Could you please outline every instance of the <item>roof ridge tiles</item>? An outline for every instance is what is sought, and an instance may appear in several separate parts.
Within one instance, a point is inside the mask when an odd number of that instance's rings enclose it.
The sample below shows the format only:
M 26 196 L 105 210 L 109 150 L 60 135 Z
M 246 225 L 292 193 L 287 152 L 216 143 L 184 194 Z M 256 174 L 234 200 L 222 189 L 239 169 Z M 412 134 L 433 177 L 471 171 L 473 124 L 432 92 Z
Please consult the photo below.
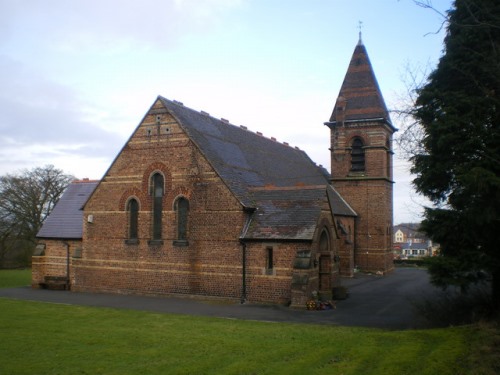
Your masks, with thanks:
M 249 191 L 261 191 L 274 190 L 279 191 L 300 190 L 313 190 L 326 189 L 327 185 L 327 183 L 323 184 L 325 185 L 306 185 L 284 186 L 279 186 L 271 185 L 259 186 L 249 187 Z
M 238 125 L 233 124 L 227 119 L 223 117 L 219 118 L 210 115 L 210 113 L 203 110 L 198 111 L 190 107 L 184 105 L 184 103 L 177 100 L 171 100 L 164 97 L 160 96 L 161 99 L 165 100 L 183 107 L 184 108 L 211 118 L 217 121 L 219 121 L 227 125 L 231 125 L 235 127 L 235 128 L 239 128 L 247 131 L 261 137 L 288 147 L 294 148 L 300 151 L 302 150 L 297 146 L 292 146 L 287 142 L 278 142 L 276 137 L 268 137 L 264 136 L 263 132 L 259 131 L 255 131 L 249 130 L 247 126 L 242 125 L 236 126 Z
M 97 183 L 101 180 L 94 179 L 84 178 L 82 179 L 76 179 L 71 181 L 71 183 Z

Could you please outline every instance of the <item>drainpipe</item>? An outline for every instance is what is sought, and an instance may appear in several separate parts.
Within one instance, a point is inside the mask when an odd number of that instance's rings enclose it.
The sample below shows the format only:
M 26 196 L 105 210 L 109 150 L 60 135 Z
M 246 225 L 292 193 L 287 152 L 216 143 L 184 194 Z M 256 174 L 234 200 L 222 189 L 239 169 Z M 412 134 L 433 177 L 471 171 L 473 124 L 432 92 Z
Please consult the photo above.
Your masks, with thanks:
M 242 293 L 240 303 L 243 304 L 246 302 L 247 295 L 246 284 L 246 251 L 247 247 L 246 243 L 242 240 L 240 240 L 240 242 L 242 246 Z
M 63 242 L 64 246 L 65 244 L 66 250 L 66 277 L 67 281 L 66 288 L 68 291 L 70 288 L 70 246 L 68 242 L 64 241 Z
M 242 292 L 240 301 L 242 305 L 246 302 L 247 296 L 246 272 L 247 273 L 246 261 L 247 245 L 244 239 L 246 235 L 251 222 L 252 216 L 256 209 L 251 207 L 243 207 L 243 209 L 246 214 L 246 218 L 239 241 L 242 246 Z

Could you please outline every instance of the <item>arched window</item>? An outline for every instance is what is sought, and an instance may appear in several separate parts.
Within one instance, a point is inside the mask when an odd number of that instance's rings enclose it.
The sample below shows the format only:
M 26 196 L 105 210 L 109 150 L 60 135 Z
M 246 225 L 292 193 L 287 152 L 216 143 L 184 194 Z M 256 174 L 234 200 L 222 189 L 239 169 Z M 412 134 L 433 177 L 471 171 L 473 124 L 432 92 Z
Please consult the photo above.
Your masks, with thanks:
M 153 227 L 152 240 L 162 240 L 162 204 L 164 192 L 164 180 L 163 175 L 159 173 L 155 173 L 152 177 L 153 213 Z
M 323 230 L 320 237 L 319 244 L 319 251 L 322 252 L 328 252 L 330 249 L 328 233 L 326 230 Z
M 129 240 L 137 240 L 138 238 L 138 221 L 139 209 L 139 205 L 137 200 L 132 198 L 133 199 L 130 199 L 127 205 L 128 219 L 129 220 L 128 237 Z
M 365 155 L 363 141 L 359 138 L 355 138 L 352 143 L 351 150 L 351 171 L 364 171 L 365 169 Z
M 174 207 L 177 212 L 177 239 L 174 244 L 180 246 L 187 245 L 188 243 L 187 239 L 188 225 L 189 201 L 185 197 L 181 197 L 177 199 Z

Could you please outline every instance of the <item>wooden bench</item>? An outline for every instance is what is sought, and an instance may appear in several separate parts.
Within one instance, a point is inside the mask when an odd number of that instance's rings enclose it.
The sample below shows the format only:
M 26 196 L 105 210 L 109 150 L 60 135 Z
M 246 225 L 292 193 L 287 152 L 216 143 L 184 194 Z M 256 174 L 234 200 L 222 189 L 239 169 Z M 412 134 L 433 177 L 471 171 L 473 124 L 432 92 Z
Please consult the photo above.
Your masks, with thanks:
M 44 289 L 55 290 L 69 290 L 69 281 L 67 277 L 63 276 L 45 276 L 44 278 L 44 282 L 39 283 L 40 287 Z

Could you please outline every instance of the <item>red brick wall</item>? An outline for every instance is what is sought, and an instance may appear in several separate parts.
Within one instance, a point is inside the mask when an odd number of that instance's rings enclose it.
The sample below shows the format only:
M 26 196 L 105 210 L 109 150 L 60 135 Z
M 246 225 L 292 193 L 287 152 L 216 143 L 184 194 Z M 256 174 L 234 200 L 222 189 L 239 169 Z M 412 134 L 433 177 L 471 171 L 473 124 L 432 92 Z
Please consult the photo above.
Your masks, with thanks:
M 354 274 L 355 261 L 354 260 L 355 222 L 353 217 L 336 217 L 336 220 L 339 221 L 347 233 L 343 233 L 341 228 L 337 229 L 340 238 L 337 240 L 338 254 L 340 258 L 340 272 L 341 276 L 352 277 Z
M 340 194 L 358 214 L 355 224 L 354 253 L 354 259 L 355 265 L 366 271 L 377 272 L 375 271 L 387 272 L 393 269 L 392 254 L 392 240 L 391 230 L 393 222 L 392 152 L 390 148 L 392 143 L 392 131 L 385 124 L 374 122 L 364 122 L 336 128 L 331 130 L 332 150 L 331 166 L 332 174 L 332 183 Z M 365 170 L 361 172 L 351 172 L 350 146 L 354 137 L 362 138 L 365 148 Z
M 72 281 L 72 290 L 148 294 L 185 294 L 240 299 L 243 291 L 243 246 L 238 240 L 247 217 L 240 204 L 175 120 L 165 111 L 160 103 L 156 103 L 141 123 L 119 155 L 86 205 L 84 211 L 84 230 L 82 258 L 73 260 L 74 271 Z M 251 301 L 286 303 L 290 301 L 292 267 L 297 249 L 311 249 L 311 242 L 247 242 L 246 247 L 246 298 Z M 152 236 L 152 198 L 150 194 L 150 176 L 157 172 L 163 173 L 165 183 L 165 193 L 163 198 L 162 237 L 163 243 L 152 245 L 148 243 Z M 173 202 L 179 195 L 189 199 L 188 246 L 176 246 L 176 214 Z M 126 243 L 128 231 L 127 201 L 131 196 L 139 201 L 138 243 Z M 267 247 L 272 247 L 274 264 L 272 271 L 266 270 Z M 332 221 L 325 194 L 325 207 L 321 218 L 329 217 L 330 226 Z M 86 220 L 91 215 L 92 222 Z
M 241 279 L 242 249 L 238 240 L 245 220 L 245 215 L 239 203 L 174 119 L 166 111 L 158 101 L 143 120 L 108 171 L 85 207 L 84 217 L 93 216 L 92 224 L 85 220 L 82 258 L 74 260 L 73 290 L 130 293 L 168 294 L 175 293 L 219 296 L 230 298 L 241 298 Z M 150 176 L 156 172 L 162 173 L 165 181 L 165 193 L 163 197 L 162 236 L 163 244 L 148 245 L 152 235 L 152 198 L 150 194 Z M 189 246 L 176 246 L 173 242 L 177 239 L 175 201 L 180 195 L 189 200 L 188 237 Z M 128 222 L 126 203 L 131 196 L 139 201 L 138 244 L 127 244 Z
M 181 294 L 241 299 L 243 291 L 243 245 L 239 239 L 247 217 L 240 204 L 172 116 L 157 102 L 143 120 L 115 160 L 85 206 L 81 258 L 72 258 L 71 275 L 72 291 L 82 291 L 147 294 L 158 295 Z M 332 258 L 331 279 L 332 287 L 338 278 L 338 267 L 333 258 L 339 253 L 337 235 L 325 193 L 323 205 L 313 242 L 246 242 L 246 299 L 252 301 L 286 303 L 291 302 L 291 286 L 294 259 L 298 250 L 312 250 L 314 260 L 319 260 L 318 243 L 321 230 L 328 229 L 331 247 L 322 254 Z M 162 173 L 165 183 L 162 214 L 162 242 L 150 243 L 152 236 L 153 211 L 150 177 L 155 173 Z M 186 246 L 179 246 L 177 239 L 177 218 L 174 201 L 180 196 L 189 200 L 189 209 Z M 135 198 L 139 202 L 138 241 L 128 241 L 129 219 L 126 209 L 129 198 Z M 318 289 L 318 270 L 315 262 L 309 273 L 309 283 L 304 289 L 302 298 L 309 299 L 312 291 Z M 34 262 L 34 282 L 51 272 L 48 267 L 50 262 Z M 55 242 L 50 250 L 60 258 L 57 262 L 59 273 L 65 264 L 59 253 L 66 248 Z M 273 248 L 273 268 L 267 269 L 267 250 Z M 353 268 L 350 260 L 347 266 Z
M 44 240 L 39 240 L 38 245 L 45 245 L 45 250 L 44 255 L 32 257 L 32 287 L 38 288 L 44 281 L 44 276 L 50 276 L 67 277 L 68 270 L 67 266 L 68 262 L 68 251 L 69 249 L 70 277 L 73 270 L 71 266 L 72 257 L 77 249 L 81 248 L 81 240 L 69 240 L 48 239 Z
M 247 263 L 247 275 L 246 279 L 247 289 L 247 299 L 251 301 L 286 303 L 290 302 L 291 294 L 292 265 L 298 250 L 307 250 L 311 248 L 311 243 L 303 243 L 255 242 L 249 242 L 247 245 L 246 257 Z M 271 272 L 266 272 L 267 252 L 268 247 L 273 247 L 273 255 L 274 265 Z
M 246 271 L 247 275 L 246 279 L 247 299 L 252 301 L 271 302 L 286 304 L 292 303 L 297 307 L 305 307 L 305 302 L 311 298 L 313 291 L 317 292 L 319 288 L 318 279 L 319 274 L 318 263 L 320 255 L 328 255 L 332 261 L 332 265 L 330 277 L 331 287 L 335 285 L 338 280 L 338 268 L 334 262 L 334 255 L 338 254 L 336 233 L 325 195 L 325 203 L 319 219 L 316 231 L 312 242 L 307 241 L 281 242 L 247 242 L 246 257 Z M 312 268 L 305 270 L 294 270 L 293 265 L 297 252 L 303 250 L 311 250 Z M 292 273 L 308 274 L 309 283 L 300 290 L 293 290 L 292 283 Z M 324 253 L 319 252 L 319 236 L 324 229 L 328 231 L 330 239 L 330 248 Z M 267 270 L 267 248 L 273 248 L 273 270 Z

